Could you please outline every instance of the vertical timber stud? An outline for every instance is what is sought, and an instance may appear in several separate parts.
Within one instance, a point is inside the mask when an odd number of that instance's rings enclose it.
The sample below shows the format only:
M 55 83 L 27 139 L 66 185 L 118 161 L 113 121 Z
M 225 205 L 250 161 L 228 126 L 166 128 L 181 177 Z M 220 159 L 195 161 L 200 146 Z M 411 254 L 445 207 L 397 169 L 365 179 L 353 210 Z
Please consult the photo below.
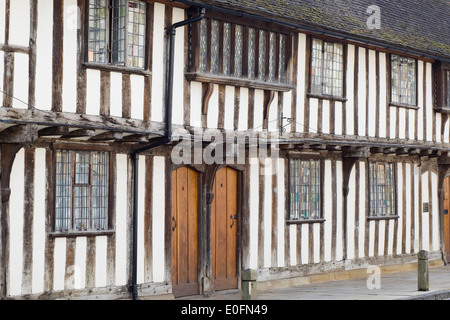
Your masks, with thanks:
M 9 210 L 10 184 L 10 176 L 12 167 L 16 154 L 21 148 L 19 144 L 2 144 L 0 149 L 1 159 L 0 171 L 1 173 L 1 200 L 0 223 L 0 295 L 0 299 L 5 299 L 7 295 L 7 278 L 9 262 L 7 258 L 9 255 L 9 221 L 8 214 Z

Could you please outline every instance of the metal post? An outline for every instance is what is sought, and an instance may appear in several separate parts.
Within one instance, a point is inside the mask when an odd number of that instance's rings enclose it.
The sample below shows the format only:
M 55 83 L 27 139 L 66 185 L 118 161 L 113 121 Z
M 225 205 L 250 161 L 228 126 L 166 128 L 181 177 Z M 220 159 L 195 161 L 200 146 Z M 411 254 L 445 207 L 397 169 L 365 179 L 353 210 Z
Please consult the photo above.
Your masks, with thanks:
M 251 269 L 247 269 L 247 270 L 242 271 L 241 278 L 241 296 L 242 300 L 256 300 L 257 294 L 257 286 L 256 282 L 257 278 L 257 274 L 256 270 Z
M 428 256 L 428 252 L 424 250 L 423 250 L 419 252 L 418 257 L 418 290 L 421 291 L 428 291 L 429 289 L 429 273 Z

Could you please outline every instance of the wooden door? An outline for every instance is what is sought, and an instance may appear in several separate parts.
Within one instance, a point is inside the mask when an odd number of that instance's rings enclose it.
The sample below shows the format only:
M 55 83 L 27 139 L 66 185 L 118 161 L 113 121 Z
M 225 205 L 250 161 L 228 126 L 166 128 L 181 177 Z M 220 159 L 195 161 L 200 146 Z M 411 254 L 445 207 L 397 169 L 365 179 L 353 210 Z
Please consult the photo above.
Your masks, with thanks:
M 237 288 L 238 281 L 237 274 L 237 239 L 238 221 L 237 198 L 237 172 L 230 168 L 222 168 L 217 172 L 213 189 L 214 197 L 211 209 L 211 250 L 212 272 L 214 280 L 214 287 L 215 291 Z
M 450 216 L 449 212 L 450 208 L 450 177 L 446 177 L 444 181 L 444 237 L 446 256 L 446 260 L 449 261 L 450 257 Z
M 198 174 L 194 171 L 186 167 L 184 167 L 172 172 L 172 207 L 171 230 L 172 234 L 171 239 L 172 252 L 171 261 L 171 274 L 173 293 L 175 297 L 194 295 L 199 294 L 198 269 Z

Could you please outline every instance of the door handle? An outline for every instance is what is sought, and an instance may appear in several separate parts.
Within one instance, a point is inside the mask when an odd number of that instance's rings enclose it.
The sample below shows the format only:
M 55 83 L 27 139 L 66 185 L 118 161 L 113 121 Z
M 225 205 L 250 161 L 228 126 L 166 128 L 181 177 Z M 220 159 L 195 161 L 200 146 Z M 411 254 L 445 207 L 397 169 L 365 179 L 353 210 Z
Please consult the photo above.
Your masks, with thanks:
M 232 219 L 232 225 L 231 223 L 230 228 L 231 230 L 234 224 L 235 224 L 235 220 L 237 220 L 237 216 L 235 213 L 234 217 L 233 219 L 233 215 L 230 215 L 230 219 Z
M 175 230 L 177 226 L 177 223 L 175 217 L 172 217 L 172 219 L 175 223 L 174 228 L 173 226 L 172 231 L 176 231 Z

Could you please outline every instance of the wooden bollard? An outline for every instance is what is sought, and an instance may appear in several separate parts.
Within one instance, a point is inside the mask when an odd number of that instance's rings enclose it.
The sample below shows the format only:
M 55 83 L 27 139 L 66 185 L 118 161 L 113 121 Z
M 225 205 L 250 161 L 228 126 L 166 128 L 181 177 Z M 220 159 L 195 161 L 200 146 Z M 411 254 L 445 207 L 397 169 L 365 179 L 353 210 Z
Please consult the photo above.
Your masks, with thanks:
M 424 250 L 421 250 L 418 255 L 418 290 L 421 291 L 428 291 L 429 289 L 429 273 L 428 256 L 428 252 Z
M 257 278 L 257 274 L 256 270 L 250 269 L 248 269 L 241 272 L 241 299 L 244 300 L 256 300 L 257 294 L 257 286 L 256 282 Z

